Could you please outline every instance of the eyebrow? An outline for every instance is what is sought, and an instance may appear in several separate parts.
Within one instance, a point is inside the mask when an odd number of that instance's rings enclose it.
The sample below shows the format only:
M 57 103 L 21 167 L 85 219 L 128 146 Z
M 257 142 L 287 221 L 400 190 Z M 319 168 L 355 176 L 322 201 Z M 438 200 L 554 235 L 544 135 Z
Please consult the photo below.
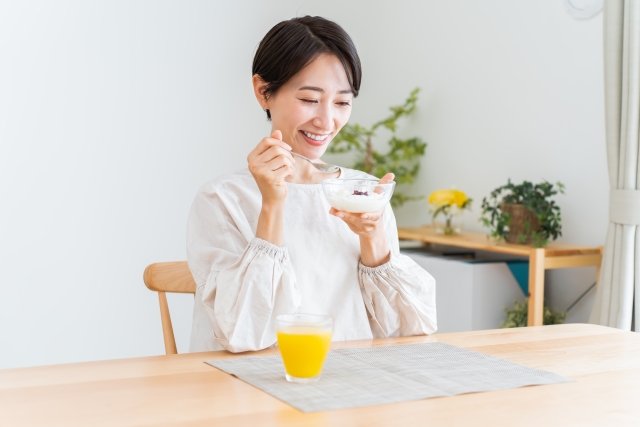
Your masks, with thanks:
M 305 86 L 298 89 L 299 90 L 310 90 L 319 92 L 324 93 L 324 91 L 323 89 L 319 87 L 309 86 Z M 350 89 L 346 89 L 348 90 L 342 90 L 337 93 L 341 94 L 349 94 L 354 92 Z

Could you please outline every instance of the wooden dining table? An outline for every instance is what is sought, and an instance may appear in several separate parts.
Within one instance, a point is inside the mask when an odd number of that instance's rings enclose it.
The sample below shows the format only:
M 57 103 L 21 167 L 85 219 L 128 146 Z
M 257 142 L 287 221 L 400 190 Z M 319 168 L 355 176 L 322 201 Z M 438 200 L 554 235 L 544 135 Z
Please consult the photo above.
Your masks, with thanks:
M 326 412 L 303 413 L 251 385 L 206 364 L 206 360 L 277 354 L 277 349 L 272 348 L 253 353 L 234 354 L 223 351 L 148 357 L 0 370 L 0 426 L 80 426 L 87 427 L 110 426 L 185 426 L 493 426 L 640 426 L 640 334 L 594 325 L 568 324 L 524 328 L 478 331 L 333 343 L 332 348 L 401 345 L 412 343 L 442 342 L 492 355 L 525 365 L 570 377 L 574 382 L 490 392 L 477 393 Z

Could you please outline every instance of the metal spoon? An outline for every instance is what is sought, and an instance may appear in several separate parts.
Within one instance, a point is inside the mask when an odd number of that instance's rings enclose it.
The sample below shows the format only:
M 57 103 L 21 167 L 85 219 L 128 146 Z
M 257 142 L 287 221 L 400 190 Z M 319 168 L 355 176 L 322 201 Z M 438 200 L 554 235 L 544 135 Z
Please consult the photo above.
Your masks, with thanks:
M 327 173 L 332 173 L 336 172 L 341 169 L 338 166 L 329 164 L 319 163 L 315 163 L 313 162 L 309 159 L 301 155 L 294 152 L 290 153 L 294 155 L 309 162 L 310 163 L 317 169 L 322 172 Z

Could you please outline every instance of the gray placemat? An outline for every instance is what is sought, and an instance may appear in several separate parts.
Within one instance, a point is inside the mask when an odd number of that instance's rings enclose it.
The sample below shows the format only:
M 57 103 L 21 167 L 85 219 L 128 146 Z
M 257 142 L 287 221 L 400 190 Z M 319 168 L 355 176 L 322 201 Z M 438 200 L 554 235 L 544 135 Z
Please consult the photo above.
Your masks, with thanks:
M 423 343 L 369 348 L 345 348 L 329 352 L 320 382 L 312 384 L 297 384 L 287 382 L 284 377 L 284 367 L 280 356 L 252 356 L 223 360 L 212 360 L 206 362 L 262 390 L 284 402 L 304 412 L 310 412 L 342 409 L 477 392 L 509 389 L 527 386 L 568 382 L 572 380 L 553 373 L 528 367 L 495 357 L 443 343 Z

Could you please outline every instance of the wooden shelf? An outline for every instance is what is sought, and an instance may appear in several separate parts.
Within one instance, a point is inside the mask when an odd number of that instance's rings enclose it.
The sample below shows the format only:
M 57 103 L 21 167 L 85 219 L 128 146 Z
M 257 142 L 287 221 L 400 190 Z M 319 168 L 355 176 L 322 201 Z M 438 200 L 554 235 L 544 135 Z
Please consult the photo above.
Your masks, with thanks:
M 529 258 L 529 307 L 528 326 L 541 326 L 543 321 L 544 271 L 549 269 L 568 268 L 591 266 L 596 266 L 596 281 L 599 279 L 603 248 L 553 242 L 542 248 L 535 248 L 530 245 L 506 243 L 492 239 L 483 233 L 471 232 L 464 232 L 451 236 L 437 233 L 431 225 L 412 228 L 398 228 L 398 239 L 418 241 L 425 243 L 443 245 L 468 249 L 501 253 Z
M 529 257 L 533 247 L 529 245 L 498 242 L 490 238 L 487 234 L 474 232 L 463 232 L 457 235 L 451 236 L 446 235 L 436 232 L 432 226 L 423 226 L 414 228 L 398 228 L 398 236 L 400 239 L 420 241 L 426 243 L 437 244 L 479 250 L 502 253 L 526 257 Z M 594 254 L 600 254 L 600 247 L 590 247 L 556 242 L 552 242 L 544 247 L 546 257 Z

